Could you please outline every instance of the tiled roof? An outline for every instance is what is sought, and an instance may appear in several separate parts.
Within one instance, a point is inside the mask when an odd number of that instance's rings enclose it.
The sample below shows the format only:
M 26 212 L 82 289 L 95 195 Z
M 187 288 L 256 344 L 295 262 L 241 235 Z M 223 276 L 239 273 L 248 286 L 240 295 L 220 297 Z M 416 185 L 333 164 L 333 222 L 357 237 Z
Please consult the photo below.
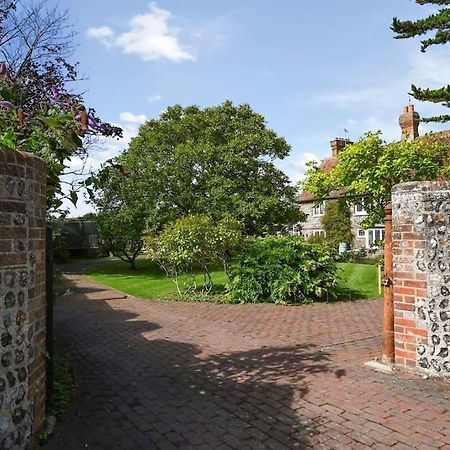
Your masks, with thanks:
M 298 198 L 299 203 L 308 203 L 313 201 L 315 197 L 314 195 L 308 192 L 304 191 L 302 192 L 301 192 Z M 331 191 L 327 198 L 328 199 L 335 199 L 340 198 L 345 196 L 346 191 L 345 189 L 341 189 L 339 190 Z

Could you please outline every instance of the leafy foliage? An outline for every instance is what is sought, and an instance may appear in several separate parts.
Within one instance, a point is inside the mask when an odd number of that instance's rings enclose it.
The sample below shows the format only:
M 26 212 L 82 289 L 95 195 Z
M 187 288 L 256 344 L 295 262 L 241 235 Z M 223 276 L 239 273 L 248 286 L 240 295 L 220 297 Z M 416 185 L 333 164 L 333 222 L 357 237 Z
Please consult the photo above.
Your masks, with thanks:
M 242 236 L 241 225 L 233 219 L 225 218 L 216 225 L 211 219 L 204 215 L 189 215 L 167 225 L 159 236 L 147 238 L 150 250 L 150 257 L 156 261 L 165 272 L 176 284 L 178 291 L 181 295 L 178 279 L 181 274 L 192 274 L 192 282 L 189 288 L 194 291 L 196 287 L 194 269 L 199 268 L 203 271 L 207 281 L 205 289 L 210 290 L 213 284 L 210 273 L 210 267 L 220 262 L 223 266 L 226 273 L 228 272 L 229 262 L 236 254 L 242 244 Z
M 141 252 L 144 246 L 143 235 L 145 228 L 145 216 L 139 211 L 139 205 L 122 202 L 119 204 L 102 210 L 97 217 L 97 221 L 99 232 L 105 249 L 113 253 L 113 255 L 117 256 L 121 259 L 130 263 L 130 270 L 136 270 L 135 261 Z
M 75 156 L 85 158 L 87 154 L 87 146 L 95 135 L 110 136 L 121 136 L 122 130 L 109 124 L 101 123 L 92 109 L 88 110 L 82 104 L 83 100 L 81 95 L 70 91 L 68 85 L 78 79 L 76 64 L 71 64 L 67 59 L 70 53 L 73 31 L 67 22 L 67 16 L 56 7 L 52 9 L 46 0 L 18 0 L 9 2 L 5 1 L 0 3 L 0 51 L 4 59 L 0 64 L 0 145 L 4 147 L 33 153 L 45 160 L 48 169 L 47 190 L 48 206 L 57 209 L 62 203 L 61 198 L 64 194 L 61 187 L 61 178 L 65 173 L 71 158 Z M 77 199 L 77 191 L 70 182 L 72 188 L 68 196 L 75 204 Z
M 421 41 L 421 51 L 425 53 L 430 46 L 447 44 L 450 40 L 450 15 L 449 0 L 416 0 L 416 3 L 423 5 L 431 4 L 442 7 L 434 13 L 425 18 L 414 21 L 406 20 L 404 21 L 394 18 L 391 28 L 396 34 L 395 39 L 407 39 L 425 35 L 427 37 Z M 439 103 L 448 108 L 450 104 L 450 84 L 439 89 L 435 89 L 421 88 L 413 85 L 411 89 L 411 95 L 415 98 L 421 101 L 428 101 L 434 103 Z M 450 114 L 446 114 L 423 119 L 424 122 L 445 122 L 450 121 Z
M 65 355 L 66 352 L 59 345 L 55 345 L 53 360 L 54 379 L 53 384 L 53 389 L 50 395 L 48 409 L 49 414 L 58 416 L 65 412 L 72 398 L 74 382 L 72 370 L 70 363 Z
M 310 243 L 299 237 L 290 236 L 288 237 L 275 237 L 255 238 L 245 249 L 240 256 L 232 273 L 233 279 L 229 286 L 230 297 L 233 301 L 246 302 L 271 302 L 278 303 L 282 302 L 303 303 L 333 295 L 338 283 L 337 270 L 331 254 L 322 247 L 316 244 Z
M 348 204 L 345 199 L 337 199 L 335 200 L 329 200 L 326 202 L 324 214 L 321 219 L 322 224 L 325 232 L 325 239 L 330 248 L 335 252 L 338 248 L 340 243 L 346 243 L 349 249 L 353 241 L 353 236 L 351 228 L 350 209 Z
M 290 148 L 286 141 L 267 128 L 263 116 L 254 112 L 248 105 L 235 106 L 229 100 L 220 106 L 202 109 L 197 106 L 182 107 L 178 105 L 168 108 L 158 119 L 150 120 L 140 127 L 139 135 L 133 139 L 128 150 L 112 162 L 118 174 L 136 179 L 135 195 L 146 199 L 149 226 L 160 230 L 167 223 L 190 214 L 205 214 L 215 222 L 227 217 L 232 217 L 244 225 L 245 232 L 249 234 L 261 234 L 281 229 L 283 224 L 296 223 L 300 214 L 296 202 L 296 189 L 290 185 L 287 176 L 273 165 L 274 158 L 284 158 L 289 154 Z
M 323 171 L 317 163 L 310 163 L 305 179 L 302 184 L 303 189 L 314 194 L 317 202 L 324 200 L 332 190 L 345 189 L 347 193 L 347 199 L 364 197 L 364 205 L 368 215 L 364 225 L 368 226 L 383 222 L 384 214 L 384 207 L 390 202 L 392 187 L 398 183 L 433 179 L 440 176 L 447 176 L 449 169 L 446 165 L 448 154 L 448 145 L 430 136 L 413 142 L 405 141 L 386 144 L 380 137 L 380 133 L 369 133 L 357 142 L 344 148 L 339 155 L 340 161 L 330 172 Z

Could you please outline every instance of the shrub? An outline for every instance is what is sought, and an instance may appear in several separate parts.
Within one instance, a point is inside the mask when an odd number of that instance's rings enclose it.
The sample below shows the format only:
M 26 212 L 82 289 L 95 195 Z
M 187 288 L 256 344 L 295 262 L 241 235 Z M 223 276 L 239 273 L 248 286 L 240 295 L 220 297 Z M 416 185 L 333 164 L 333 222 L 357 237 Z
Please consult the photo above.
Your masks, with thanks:
M 242 227 L 236 220 L 229 218 L 221 220 L 217 225 L 208 217 L 204 215 L 190 215 L 177 220 L 167 225 L 159 236 L 148 237 L 147 242 L 149 249 L 150 257 L 159 264 L 168 277 L 172 278 L 180 295 L 181 293 L 178 278 L 182 273 L 193 274 L 194 269 L 199 268 L 205 273 L 206 289 L 210 290 L 213 284 L 210 274 L 210 267 L 221 263 L 227 275 L 230 260 L 236 255 L 242 243 Z M 195 290 L 195 280 L 193 276 L 190 288 Z
M 300 237 L 288 236 L 290 237 L 269 237 L 253 239 L 241 254 L 232 273 L 233 278 L 228 287 L 230 296 L 233 301 L 247 302 L 304 303 L 334 295 L 338 280 L 336 267 L 331 254 L 320 245 L 308 242 Z
M 337 199 L 335 200 L 331 200 L 326 203 L 324 214 L 321 219 L 322 224 L 325 231 L 325 239 L 330 249 L 337 253 L 340 243 L 346 243 L 349 249 L 353 241 L 353 235 L 351 229 L 351 222 L 350 209 L 345 199 Z

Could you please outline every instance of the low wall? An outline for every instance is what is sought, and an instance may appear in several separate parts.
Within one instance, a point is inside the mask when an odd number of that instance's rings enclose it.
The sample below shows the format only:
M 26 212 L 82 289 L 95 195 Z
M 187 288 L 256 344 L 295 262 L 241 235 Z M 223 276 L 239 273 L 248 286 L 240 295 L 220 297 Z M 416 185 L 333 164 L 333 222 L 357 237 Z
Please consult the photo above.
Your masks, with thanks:
M 405 366 L 434 375 L 446 376 L 450 375 L 450 359 L 449 355 L 450 341 L 450 182 L 442 181 L 405 183 L 395 187 L 392 196 L 393 218 L 394 309 L 395 353 L 396 364 Z
M 14 449 L 24 449 L 42 431 L 45 415 L 45 269 L 46 169 L 43 162 L 32 155 L 0 149 L 0 337 L 0 446 L 1 450 Z

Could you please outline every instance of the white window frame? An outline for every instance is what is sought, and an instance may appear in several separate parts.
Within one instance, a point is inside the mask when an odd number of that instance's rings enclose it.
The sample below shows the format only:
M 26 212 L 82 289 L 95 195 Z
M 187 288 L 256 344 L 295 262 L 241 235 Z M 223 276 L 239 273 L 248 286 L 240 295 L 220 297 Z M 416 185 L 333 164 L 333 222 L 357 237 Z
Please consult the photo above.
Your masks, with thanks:
M 315 217 L 319 217 L 324 215 L 325 207 L 325 201 L 323 201 L 312 208 L 312 215 Z
M 357 234 L 357 238 L 365 238 L 366 236 L 366 230 L 362 229 L 358 229 Z
M 325 230 L 321 229 L 313 229 L 311 235 L 315 237 L 318 237 L 325 236 Z
M 367 213 L 364 206 L 364 200 L 363 198 L 360 202 L 354 203 L 354 206 L 353 211 L 355 216 L 363 216 L 367 215 Z
M 292 235 L 297 236 L 303 236 L 302 229 L 302 224 L 300 223 L 298 223 L 293 225 L 290 231 Z
M 371 248 L 375 247 L 377 243 L 385 239 L 385 229 L 381 227 L 376 227 L 378 228 L 371 228 L 367 230 L 366 231 L 366 248 Z M 373 236 L 375 237 L 371 237 L 371 235 Z M 372 243 L 370 242 L 372 239 Z M 377 236 L 378 233 L 378 238 Z

